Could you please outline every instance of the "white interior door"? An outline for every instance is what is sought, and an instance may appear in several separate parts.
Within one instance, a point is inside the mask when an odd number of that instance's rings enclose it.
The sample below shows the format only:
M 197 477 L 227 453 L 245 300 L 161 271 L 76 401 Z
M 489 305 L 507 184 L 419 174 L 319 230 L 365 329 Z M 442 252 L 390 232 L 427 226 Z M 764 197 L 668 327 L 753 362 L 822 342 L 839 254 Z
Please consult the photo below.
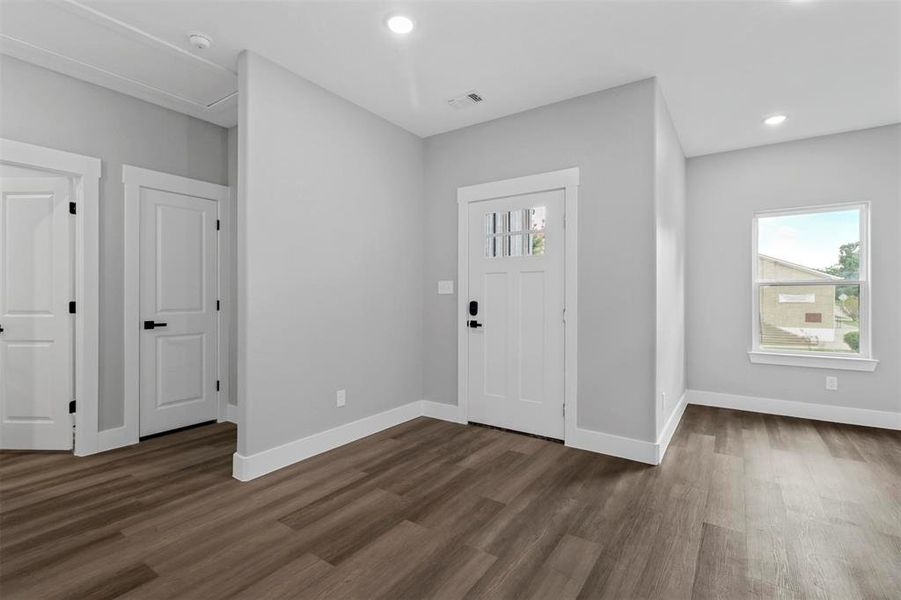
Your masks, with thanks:
M 69 181 L 64 178 L 3 178 L 0 182 L 0 326 L 0 446 L 6 449 L 71 449 L 73 442 L 72 420 L 67 406 L 73 398 L 73 319 L 69 312 L 69 303 L 73 296 L 71 237 L 72 220 L 69 211 Z
M 218 349 L 217 299 L 218 275 L 217 203 L 210 199 L 141 187 L 140 205 L 140 435 L 147 435 L 215 419 L 218 413 L 217 377 Z
M 469 345 L 468 420 L 559 439 L 564 437 L 564 210 L 564 191 L 558 190 L 469 203 L 469 306 L 468 329 Z

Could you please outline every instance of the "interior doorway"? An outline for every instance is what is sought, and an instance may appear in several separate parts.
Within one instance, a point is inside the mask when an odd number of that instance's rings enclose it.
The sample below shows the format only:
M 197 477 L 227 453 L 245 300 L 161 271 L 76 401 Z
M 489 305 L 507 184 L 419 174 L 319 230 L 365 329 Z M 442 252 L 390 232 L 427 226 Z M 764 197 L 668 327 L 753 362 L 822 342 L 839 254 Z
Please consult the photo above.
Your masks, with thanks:
M 126 165 L 122 168 L 126 207 L 125 354 L 125 380 L 126 390 L 125 421 L 119 445 L 135 443 L 142 437 L 222 418 L 227 408 L 228 389 L 227 364 L 229 339 L 228 330 L 229 249 L 227 231 L 231 216 L 229 187 Z
M 7 139 L 0 138 L 0 283 L 0 449 L 71 450 L 78 456 L 98 452 L 98 346 L 99 264 L 98 205 L 101 164 L 99 159 Z

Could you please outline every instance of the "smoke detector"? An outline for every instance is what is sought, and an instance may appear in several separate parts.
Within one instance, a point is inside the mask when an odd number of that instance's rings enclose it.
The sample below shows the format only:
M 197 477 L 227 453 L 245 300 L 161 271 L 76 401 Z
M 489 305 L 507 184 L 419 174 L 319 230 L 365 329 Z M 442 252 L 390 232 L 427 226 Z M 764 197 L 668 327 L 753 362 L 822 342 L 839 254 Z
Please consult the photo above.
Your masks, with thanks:
M 479 103 L 483 102 L 483 97 L 473 89 L 464 94 L 450 99 L 447 101 L 450 106 L 456 110 L 464 109 Z
M 191 46 L 199 50 L 205 50 L 211 47 L 212 41 L 208 35 L 198 32 L 193 32 L 188 34 L 188 40 Z

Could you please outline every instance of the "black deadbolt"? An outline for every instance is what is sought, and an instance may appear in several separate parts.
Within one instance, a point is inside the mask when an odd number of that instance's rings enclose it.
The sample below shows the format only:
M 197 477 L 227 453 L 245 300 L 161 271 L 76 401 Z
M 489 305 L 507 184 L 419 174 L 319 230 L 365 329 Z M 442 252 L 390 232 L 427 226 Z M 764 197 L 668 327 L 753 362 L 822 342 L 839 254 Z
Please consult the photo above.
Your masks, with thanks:
M 478 302 L 474 300 L 473 300 L 469 302 L 469 314 L 472 316 L 476 316 L 478 313 Z

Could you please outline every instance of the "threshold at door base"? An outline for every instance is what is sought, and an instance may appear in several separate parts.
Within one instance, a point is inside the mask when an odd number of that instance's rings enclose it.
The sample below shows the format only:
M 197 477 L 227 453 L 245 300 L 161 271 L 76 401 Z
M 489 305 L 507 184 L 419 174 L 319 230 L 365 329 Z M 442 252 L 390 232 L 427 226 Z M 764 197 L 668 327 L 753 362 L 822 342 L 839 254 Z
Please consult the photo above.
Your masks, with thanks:
M 217 420 L 211 420 L 178 428 L 138 437 L 141 442 L 162 436 L 184 431 L 217 423 Z
M 480 423 L 469 421 L 467 424 L 475 426 L 493 429 L 530 437 L 545 440 L 550 442 L 563 444 L 565 440 L 534 434 L 528 433 L 496 426 Z

